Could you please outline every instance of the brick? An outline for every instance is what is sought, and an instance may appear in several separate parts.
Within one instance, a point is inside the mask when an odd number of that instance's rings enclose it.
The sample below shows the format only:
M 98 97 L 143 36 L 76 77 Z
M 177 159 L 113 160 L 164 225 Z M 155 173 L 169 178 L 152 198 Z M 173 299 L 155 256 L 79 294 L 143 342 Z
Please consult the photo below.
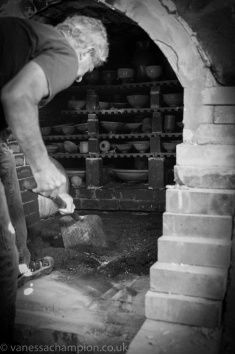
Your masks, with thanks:
M 165 184 L 164 169 L 165 158 L 149 158 L 148 161 L 149 171 L 148 178 L 149 186 L 154 189 L 163 188 Z
M 114 199 L 100 199 L 99 202 L 99 208 L 103 210 L 118 210 L 119 208 L 119 201 Z
M 207 88 L 202 91 L 202 96 L 204 106 L 205 105 L 234 105 L 235 103 L 235 87 L 220 87 L 222 86 L 218 87 Z
M 30 226 L 38 222 L 39 222 L 40 219 L 39 214 L 40 213 L 37 212 L 33 213 L 29 215 L 28 214 L 25 218 L 27 226 Z
M 210 267 L 228 267 L 230 263 L 231 241 L 221 240 L 213 240 L 209 238 L 195 237 L 163 236 L 158 239 L 158 261 L 164 263 L 170 263 L 194 265 Z
M 27 181 L 31 183 L 35 183 L 34 178 L 33 177 L 30 177 L 26 178 L 19 180 L 20 189 L 21 191 L 25 191 L 25 189 L 23 185 L 25 181 Z
M 83 209 L 99 209 L 100 207 L 100 205 L 99 200 L 95 199 L 93 200 L 82 198 L 80 200 L 80 208 Z
M 219 300 L 224 298 L 225 292 L 226 291 L 227 269 L 223 268 L 223 269 L 218 268 L 183 265 L 164 263 L 156 262 L 150 269 L 150 289 L 153 291 L 185 295 L 189 296 L 206 298 Z
M 235 150 L 233 145 L 200 145 L 182 144 L 178 144 L 176 148 L 177 149 L 176 160 L 177 165 L 190 166 L 199 166 L 208 168 L 212 166 L 235 168 Z
M 221 318 L 222 302 L 220 301 L 206 300 L 206 299 L 190 297 L 188 296 L 159 293 L 148 291 L 145 297 L 145 313 L 147 318 L 155 320 L 165 321 L 189 325 L 211 328 L 215 328 L 220 326 Z
M 117 199 L 118 195 L 117 191 L 113 188 L 112 189 L 110 188 L 102 188 L 100 189 L 96 189 L 95 191 L 95 195 L 97 199 Z
M 190 236 L 192 237 L 197 236 L 210 237 L 216 239 L 231 240 L 232 234 L 232 216 L 209 215 L 187 214 L 171 213 L 165 212 L 163 215 L 163 235 L 167 235 Z
M 36 200 L 26 203 L 23 204 L 23 207 L 25 215 L 29 215 L 35 212 L 36 213 L 40 212 L 39 211 L 38 202 L 39 201 Z
M 176 187 L 167 189 L 166 194 L 166 211 L 168 212 L 190 214 L 196 214 L 219 215 L 235 215 L 235 191 L 225 190 L 186 188 L 183 187 L 179 188 Z
M 19 166 L 24 166 L 25 164 L 25 159 L 24 154 L 15 154 L 14 156 L 17 168 Z
M 32 176 L 32 172 L 30 167 L 28 166 L 20 166 L 22 167 L 18 167 L 17 170 L 18 179 L 24 179 Z
M 102 185 L 102 159 L 100 158 L 87 158 L 86 161 L 86 180 L 87 186 L 98 186 Z
M 235 124 L 233 125 L 229 124 L 225 125 L 219 124 L 201 124 L 197 130 L 195 134 L 194 140 L 196 143 L 201 145 L 206 144 L 211 144 L 230 145 L 234 145 L 235 143 Z
M 214 109 L 214 123 L 219 124 L 235 124 L 235 106 L 216 106 Z
M 120 200 L 119 205 L 120 210 L 124 210 L 143 211 L 158 211 L 158 204 L 153 204 L 155 203 L 151 201 L 147 201 L 129 200 Z
M 18 143 L 16 142 L 9 142 L 8 145 L 10 149 L 15 155 L 16 152 L 16 154 L 21 152 L 21 149 Z
M 26 203 L 34 201 L 38 199 L 38 197 L 36 193 L 32 193 L 28 191 L 23 191 L 25 192 L 21 192 L 21 196 L 23 204 L 24 203 Z
M 183 185 L 194 188 L 222 189 L 235 189 L 235 168 L 227 167 L 222 166 L 222 167 L 217 166 L 213 167 L 185 166 L 174 166 L 175 182 L 180 185 Z

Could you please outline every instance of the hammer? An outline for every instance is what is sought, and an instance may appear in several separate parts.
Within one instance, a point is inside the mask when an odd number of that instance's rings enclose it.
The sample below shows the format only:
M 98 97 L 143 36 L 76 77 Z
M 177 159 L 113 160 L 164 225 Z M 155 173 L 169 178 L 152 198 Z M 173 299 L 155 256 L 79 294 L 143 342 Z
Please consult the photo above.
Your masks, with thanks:
M 32 193 L 34 193 L 42 196 L 52 200 L 60 209 L 65 209 L 67 206 L 66 202 L 59 196 L 58 195 L 54 197 L 52 196 L 45 196 L 40 193 L 36 192 L 33 191 L 33 189 L 37 187 L 37 185 L 35 181 L 27 181 L 27 180 L 23 182 L 23 186 L 24 188 Z

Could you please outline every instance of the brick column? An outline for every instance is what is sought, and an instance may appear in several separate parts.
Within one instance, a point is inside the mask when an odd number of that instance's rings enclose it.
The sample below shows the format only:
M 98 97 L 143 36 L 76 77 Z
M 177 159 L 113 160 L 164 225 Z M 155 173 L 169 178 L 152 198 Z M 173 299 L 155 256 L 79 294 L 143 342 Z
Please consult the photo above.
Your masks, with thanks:
M 9 141 L 8 143 L 9 147 L 13 152 L 15 159 L 16 163 L 16 167 L 20 188 L 21 192 L 21 196 L 24 210 L 27 228 L 38 222 L 40 218 L 39 213 L 38 200 L 37 195 L 30 192 L 24 190 L 23 185 L 23 180 L 27 180 L 32 178 L 32 173 L 29 165 L 28 165 L 24 155 L 21 151 L 19 146 L 16 141 Z
M 158 239 L 158 262 L 151 267 L 150 274 L 150 290 L 146 296 L 146 317 L 150 319 L 204 327 L 219 327 L 221 323 L 222 306 L 228 285 L 227 281 L 228 271 L 231 264 L 231 248 L 233 221 L 235 205 L 235 87 L 216 87 L 203 90 L 202 96 L 204 105 L 200 111 L 205 113 L 199 118 L 200 123 L 190 143 L 184 143 L 177 146 L 177 154 L 175 170 L 175 177 L 176 185 L 168 188 L 166 195 L 166 211 L 163 216 L 163 236 Z M 234 272 L 230 274 L 231 283 L 227 293 L 234 292 L 235 277 Z M 232 302 L 227 301 L 227 313 L 232 312 Z M 234 294 L 229 296 L 234 299 Z

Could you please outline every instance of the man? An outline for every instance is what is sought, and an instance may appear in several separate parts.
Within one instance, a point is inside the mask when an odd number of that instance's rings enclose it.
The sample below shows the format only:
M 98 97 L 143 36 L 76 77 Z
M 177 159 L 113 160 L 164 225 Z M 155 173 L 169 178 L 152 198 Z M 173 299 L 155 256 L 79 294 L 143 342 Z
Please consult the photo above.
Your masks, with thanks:
M 73 16 L 54 28 L 50 26 L 28 20 L 17 18 L 1 18 L 0 23 L 0 88 L 1 92 L 0 117 L 0 132 L 9 126 L 20 145 L 30 165 L 37 187 L 33 190 L 46 196 L 55 196 L 58 192 L 58 188 L 65 183 L 65 178 L 50 160 L 41 136 L 38 120 L 38 105 L 49 101 L 59 92 L 70 86 L 76 78 L 80 82 L 84 74 L 105 62 L 108 54 L 108 44 L 106 31 L 101 21 L 83 16 Z M 16 288 L 18 269 L 18 257 L 15 245 L 15 232 L 8 207 L 2 178 L 0 172 L 0 313 L 1 321 L 0 342 L 10 343 L 12 339 L 12 334 L 14 323 Z M 72 197 L 63 195 L 67 208 L 59 211 L 66 213 L 73 212 L 74 208 Z

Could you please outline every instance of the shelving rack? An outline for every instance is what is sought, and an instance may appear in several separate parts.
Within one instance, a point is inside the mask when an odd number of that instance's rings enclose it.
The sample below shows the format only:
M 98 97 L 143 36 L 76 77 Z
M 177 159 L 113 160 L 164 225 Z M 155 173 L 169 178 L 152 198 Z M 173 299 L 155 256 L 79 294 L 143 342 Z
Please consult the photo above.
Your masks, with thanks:
M 78 123 L 78 118 L 88 123 L 88 131 L 83 133 L 61 135 L 63 134 L 55 134 L 44 136 L 45 142 L 60 142 L 65 140 L 78 141 L 88 140 L 89 153 L 84 154 L 59 152 L 51 155 L 58 159 L 85 159 L 86 165 L 86 182 L 88 186 L 100 187 L 102 184 L 102 177 L 103 159 L 144 158 L 148 159 L 148 184 L 149 188 L 154 189 L 164 188 L 166 180 L 165 177 L 165 163 L 168 158 L 175 162 L 175 152 L 166 152 L 162 147 L 162 142 L 165 138 L 169 141 L 176 138 L 180 144 L 182 137 L 182 133 L 180 130 L 172 132 L 164 132 L 163 126 L 164 118 L 164 114 L 170 114 L 175 113 L 182 116 L 184 106 L 170 107 L 163 106 L 162 94 L 162 90 L 174 89 L 178 90 L 181 86 L 177 80 L 163 80 L 158 81 L 131 83 L 120 83 L 112 85 L 74 85 L 67 90 L 65 94 L 72 95 L 78 92 L 84 93 L 89 89 L 93 89 L 100 93 L 132 92 L 136 90 L 147 92 L 153 87 L 156 87 L 158 91 L 158 104 L 156 108 L 147 107 L 143 108 L 113 108 L 104 110 L 99 109 L 92 111 L 84 109 L 76 110 L 66 109 L 62 110 L 62 115 L 65 123 L 69 125 Z M 136 132 L 113 132 L 107 133 L 103 131 L 100 126 L 100 121 L 105 120 L 120 121 L 125 122 L 127 117 L 129 121 L 141 118 L 145 114 L 152 118 L 152 133 Z M 148 152 L 119 152 L 115 150 L 111 150 L 107 152 L 101 152 L 99 146 L 100 140 L 117 141 L 133 141 L 136 139 L 148 139 L 150 143 L 150 148 Z

